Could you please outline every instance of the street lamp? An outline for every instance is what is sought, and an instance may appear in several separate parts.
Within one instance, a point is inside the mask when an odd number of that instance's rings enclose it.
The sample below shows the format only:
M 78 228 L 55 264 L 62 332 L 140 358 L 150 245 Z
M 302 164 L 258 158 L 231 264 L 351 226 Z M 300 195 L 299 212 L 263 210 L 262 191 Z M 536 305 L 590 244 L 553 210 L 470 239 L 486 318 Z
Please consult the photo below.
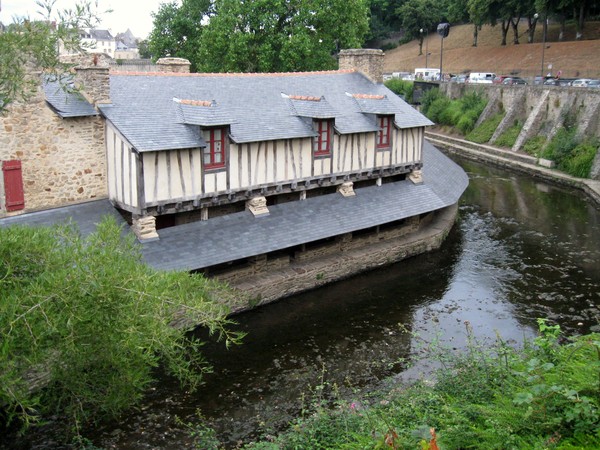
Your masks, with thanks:
M 428 54 L 429 56 L 428 49 L 428 30 L 425 30 L 422 27 L 420 30 L 421 38 L 422 36 L 424 31 L 426 32 L 425 42 L 426 50 L 425 48 L 426 63 L 425 65 L 427 69 L 428 67 Z
M 441 41 L 440 64 L 440 81 L 443 81 L 443 42 L 444 38 L 448 36 L 450 27 L 450 23 L 440 23 L 437 28 L 437 32 L 441 37 Z

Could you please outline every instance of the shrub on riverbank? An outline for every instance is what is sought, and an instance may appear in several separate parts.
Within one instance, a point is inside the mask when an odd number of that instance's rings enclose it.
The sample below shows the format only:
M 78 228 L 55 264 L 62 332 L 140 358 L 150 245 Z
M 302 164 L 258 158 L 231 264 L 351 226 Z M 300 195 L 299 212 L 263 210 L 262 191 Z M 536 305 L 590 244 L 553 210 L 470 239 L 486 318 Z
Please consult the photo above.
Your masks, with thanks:
M 600 399 L 600 334 L 575 337 L 559 344 L 559 328 L 539 320 L 541 337 L 525 342 L 523 349 L 514 349 L 499 338 L 494 346 L 488 347 L 475 341 L 468 328 L 469 345 L 467 351 L 460 353 L 437 349 L 428 352 L 426 357 L 438 359 L 442 367 L 435 375 L 435 382 L 421 381 L 409 387 L 399 387 L 367 406 L 357 403 L 340 402 L 332 409 L 320 407 L 311 415 L 297 420 L 289 431 L 267 441 L 250 444 L 245 448 L 265 450 L 307 448 L 321 449 L 392 448 L 433 448 L 433 440 L 442 449 L 476 448 L 555 449 L 587 449 L 600 447 L 599 417 Z
M 473 130 L 478 119 L 488 102 L 483 95 L 476 91 L 468 93 L 459 99 L 455 100 L 449 99 L 437 89 L 431 89 L 424 93 L 421 100 L 421 111 L 432 121 L 440 125 L 445 125 L 455 127 L 463 136 Z
M 408 103 L 412 102 L 413 93 L 414 89 L 414 84 L 412 81 L 397 79 L 392 79 L 384 82 L 385 86 L 391 90 L 396 94 L 403 97 Z
M 541 152 L 541 157 L 554 161 L 559 169 L 573 176 L 585 178 L 589 177 L 592 166 L 597 150 L 600 145 L 597 139 L 587 139 L 582 141 L 577 135 L 577 131 L 575 127 L 559 129 L 554 137 Z
M 210 299 L 211 293 L 223 287 L 198 275 L 191 275 L 186 272 L 159 272 L 144 264 L 133 236 L 124 234 L 113 219 L 107 218 L 97 226 L 97 231 L 84 239 L 74 226 L 38 227 L 13 226 L 0 228 L 0 393 L 0 427 L 12 421 L 26 425 L 47 415 L 58 415 L 74 432 L 84 421 L 116 416 L 137 403 L 154 377 L 153 370 L 160 365 L 192 389 L 200 382 L 204 373 L 209 370 L 199 349 L 202 343 L 189 337 L 185 330 L 171 325 L 185 316 L 191 326 L 205 326 L 231 343 L 239 338 L 228 331 L 228 308 Z

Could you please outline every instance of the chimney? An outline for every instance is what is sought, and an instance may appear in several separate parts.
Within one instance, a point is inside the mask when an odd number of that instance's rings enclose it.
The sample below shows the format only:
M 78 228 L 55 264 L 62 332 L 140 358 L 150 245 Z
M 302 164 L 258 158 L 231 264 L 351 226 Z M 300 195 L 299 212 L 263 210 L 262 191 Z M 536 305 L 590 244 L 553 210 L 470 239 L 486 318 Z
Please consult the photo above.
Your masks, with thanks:
M 95 106 L 99 104 L 110 104 L 110 87 L 109 66 L 103 61 L 99 61 L 98 55 L 93 55 L 90 61 L 85 61 L 74 67 L 76 81 L 80 89 L 82 94 L 89 102 Z
M 183 58 L 169 57 L 165 57 L 157 60 L 156 64 L 159 72 L 182 73 L 190 73 L 190 66 L 191 64 L 189 60 Z
M 345 49 L 340 51 L 339 56 L 339 69 L 342 70 L 354 69 L 362 73 L 375 83 L 383 83 L 383 74 L 384 52 L 378 49 Z

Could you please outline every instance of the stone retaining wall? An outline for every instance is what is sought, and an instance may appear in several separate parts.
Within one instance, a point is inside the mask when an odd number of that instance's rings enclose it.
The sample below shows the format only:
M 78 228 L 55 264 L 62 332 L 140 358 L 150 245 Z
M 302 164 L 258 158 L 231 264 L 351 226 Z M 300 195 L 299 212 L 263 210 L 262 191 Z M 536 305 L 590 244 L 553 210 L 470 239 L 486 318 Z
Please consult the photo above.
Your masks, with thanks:
M 352 249 L 299 262 L 295 261 L 281 269 L 229 280 L 229 285 L 237 291 L 245 303 L 232 305 L 233 312 L 237 313 L 334 282 L 347 278 L 353 275 L 397 262 L 406 258 L 438 249 L 442 244 L 455 221 L 459 206 L 454 205 L 442 210 L 431 213 L 416 231 L 405 233 L 401 236 L 373 243 L 373 241 L 357 239 Z M 407 225 L 406 232 L 414 225 L 414 220 Z

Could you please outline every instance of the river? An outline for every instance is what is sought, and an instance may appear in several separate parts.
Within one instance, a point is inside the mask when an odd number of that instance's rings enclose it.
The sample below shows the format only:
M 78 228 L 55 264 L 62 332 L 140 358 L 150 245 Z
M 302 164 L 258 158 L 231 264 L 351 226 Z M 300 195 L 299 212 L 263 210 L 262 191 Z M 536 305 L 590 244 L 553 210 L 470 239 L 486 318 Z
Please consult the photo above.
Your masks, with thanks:
M 600 298 L 600 211 L 581 194 L 496 168 L 459 160 L 470 176 L 470 186 L 461 199 L 458 221 L 440 251 L 420 256 L 236 316 L 237 328 L 248 333 L 243 345 L 227 350 L 220 344 L 209 343 L 203 351 L 215 370 L 199 390 L 191 394 L 166 377 L 153 387 L 139 409 L 119 422 L 94 430 L 89 436 L 95 445 L 107 448 L 148 449 L 191 448 L 190 432 L 181 422 L 198 422 L 199 412 L 217 431 L 220 441 L 229 447 L 281 429 L 312 402 L 331 394 L 355 402 L 369 392 L 417 377 L 428 376 L 432 362 L 422 358 L 422 342 L 440 341 L 443 345 L 458 349 L 465 345 L 467 321 L 479 340 L 494 340 L 498 334 L 515 345 L 535 333 L 537 317 L 548 318 L 570 334 L 589 331 L 598 325 Z

